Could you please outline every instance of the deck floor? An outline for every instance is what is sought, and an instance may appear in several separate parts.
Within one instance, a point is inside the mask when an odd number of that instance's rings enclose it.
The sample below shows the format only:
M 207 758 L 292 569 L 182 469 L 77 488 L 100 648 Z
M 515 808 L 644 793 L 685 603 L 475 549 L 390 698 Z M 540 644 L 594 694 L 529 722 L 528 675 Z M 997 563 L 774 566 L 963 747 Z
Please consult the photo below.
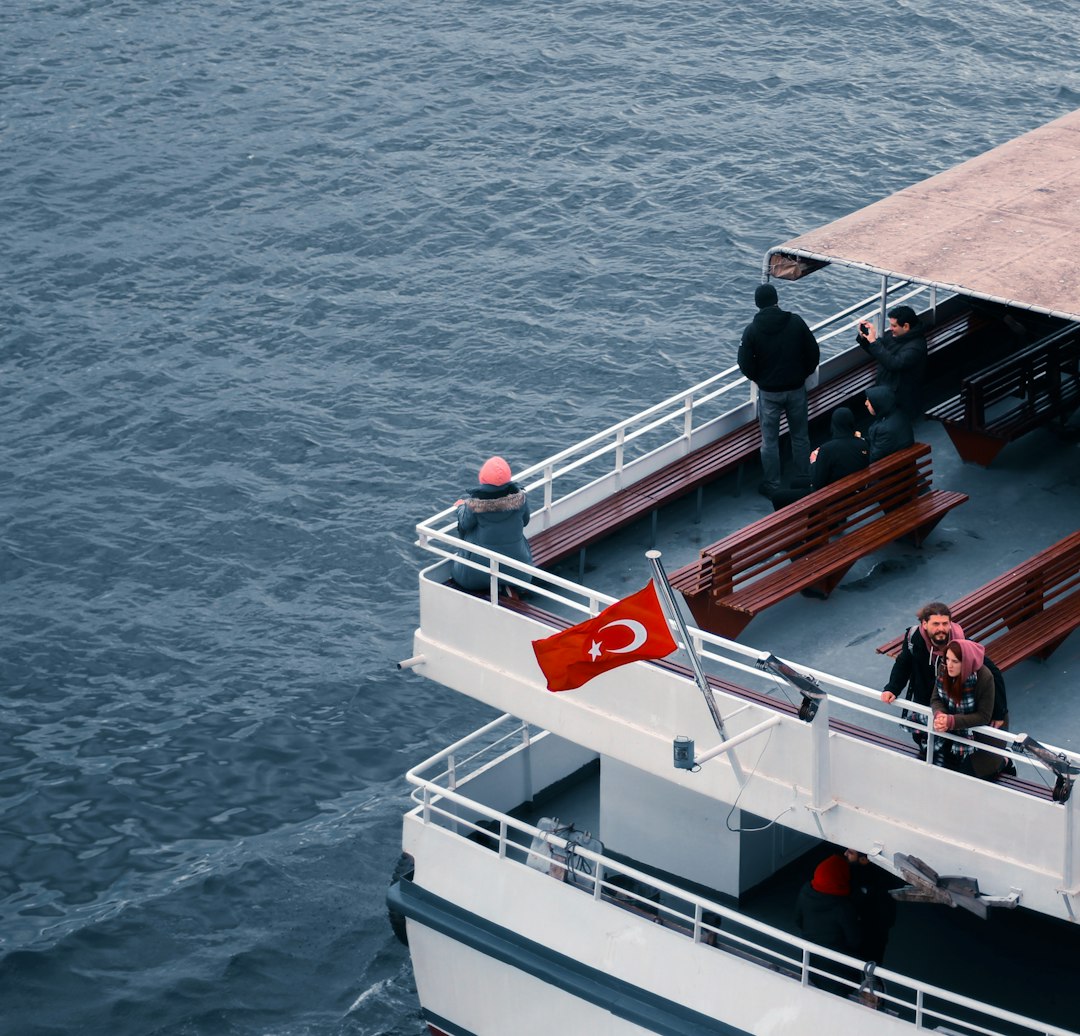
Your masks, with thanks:
M 739 642 L 877 689 L 884 685 L 892 663 L 874 649 L 912 624 L 916 610 L 926 601 L 956 599 L 1074 531 L 1080 522 L 1080 445 L 1043 428 L 1006 447 L 988 470 L 961 462 L 939 423 L 925 419 L 915 427 L 916 438 L 933 446 L 934 486 L 967 493 L 970 501 L 949 513 L 920 548 L 897 542 L 856 563 L 827 601 L 795 596 L 758 615 L 739 638 Z M 743 473 L 740 493 L 733 475 L 706 487 L 700 522 L 694 493 L 660 511 L 654 545 L 648 517 L 587 550 L 585 583 L 614 596 L 623 596 L 643 586 L 651 574 L 645 552 L 655 545 L 661 552 L 668 572 L 692 560 L 704 546 L 770 512 L 771 504 L 754 491 L 760 473 L 751 465 Z M 1080 752 L 1080 696 L 1074 692 L 1080 670 L 1080 635 L 1077 631 L 1045 662 L 1030 660 L 1015 666 L 1007 675 L 1012 731 L 1022 731 L 1063 748 Z M 578 579 L 578 559 L 573 557 L 553 570 L 566 578 Z

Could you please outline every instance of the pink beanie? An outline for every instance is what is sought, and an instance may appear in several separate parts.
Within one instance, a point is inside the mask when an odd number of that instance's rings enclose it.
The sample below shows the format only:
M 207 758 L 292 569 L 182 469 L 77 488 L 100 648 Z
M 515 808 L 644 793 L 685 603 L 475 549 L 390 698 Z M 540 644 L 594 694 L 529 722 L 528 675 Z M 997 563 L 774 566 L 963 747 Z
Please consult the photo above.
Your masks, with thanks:
M 492 456 L 482 466 L 479 473 L 479 484 L 496 486 L 505 484 L 511 481 L 512 476 L 510 468 L 506 460 L 499 456 Z

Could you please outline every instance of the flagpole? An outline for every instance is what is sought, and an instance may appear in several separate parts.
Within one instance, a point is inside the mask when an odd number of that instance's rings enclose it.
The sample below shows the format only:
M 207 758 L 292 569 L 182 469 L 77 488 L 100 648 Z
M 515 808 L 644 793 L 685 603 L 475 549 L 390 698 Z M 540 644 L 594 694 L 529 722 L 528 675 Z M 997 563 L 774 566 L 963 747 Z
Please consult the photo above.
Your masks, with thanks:
M 685 622 L 679 609 L 661 561 L 662 552 L 654 549 L 645 553 L 652 565 L 656 582 L 660 590 L 661 603 L 668 617 L 675 622 L 690 660 L 696 683 L 703 695 L 717 730 L 723 740 L 727 740 L 728 736 L 711 687 L 702 668 L 700 660 L 692 644 Z M 732 762 L 737 767 L 732 754 Z

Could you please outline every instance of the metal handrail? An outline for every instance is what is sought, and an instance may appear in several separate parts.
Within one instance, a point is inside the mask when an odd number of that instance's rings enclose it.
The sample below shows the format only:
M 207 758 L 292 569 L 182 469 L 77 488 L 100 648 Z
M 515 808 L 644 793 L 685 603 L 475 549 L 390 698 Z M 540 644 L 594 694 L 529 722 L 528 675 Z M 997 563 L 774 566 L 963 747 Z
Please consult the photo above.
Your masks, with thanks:
M 535 596 L 546 598 L 562 608 L 581 613 L 584 618 L 594 616 L 603 608 L 616 602 L 617 598 L 469 543 L 468 551 L 492 557 L 497 563 L 491 576 L 494 587 L 501 581 L 527 590 Z M 933 715 L 930 707 L 905 699 L 883 709 L 879 690 L 790 660 L 788 664 L 817 680 L 830 704 L 893 726 L 906 733 L 926 728 Z M 693 649 L 701 659 L 742 674 L 748 674 L 782 688 L 787 685 L 779 678 L 739 659 L 751 659 L 755 662 L 768 654 L 762 650 L 690 626 L 689 632 Z M 991 743 L 979 742 L 979 749 L 1054 777 L 1054 771 L 1039 759 L 1015 753 L 1012 748 L 1024 736 L 992 727 L 975 727 L 973 731 L 990 736 L 1008 746 L 1003 748 Z M 1046 748 L 1080 766 L 1080 753 L 1042 742 Z M 462 561 L 456 554 L 430 545 L 427 549 L 446 558 Z M 932 732 L 933 737 L 967 743 L 955 734 Z M 904 717 L 903 712 L 925 716 L 926 722 L 922 724 Z M 465 547 L 465 543 L 453 537 L 440 535 L 439 539 Z M 484 566 L 464 561 L 469 566 L 488 573 Z M 497 607 L 497 590 L 491 600 Z M 928 753 L 927 764 L 932 766 L 932 755 Z

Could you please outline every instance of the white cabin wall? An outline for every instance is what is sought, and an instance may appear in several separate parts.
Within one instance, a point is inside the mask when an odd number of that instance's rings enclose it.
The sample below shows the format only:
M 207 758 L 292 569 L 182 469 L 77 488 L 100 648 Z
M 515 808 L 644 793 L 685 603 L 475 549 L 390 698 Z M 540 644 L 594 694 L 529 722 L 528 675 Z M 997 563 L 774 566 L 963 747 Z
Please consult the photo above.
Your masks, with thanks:
M 600 836 L 607 848 L 736 898 L 815 845 L 818 839 L 775 824 L 765 828 L 765 820 L 642 771 L 605 755 L 601 761 L 600 798 Z
M 605 755 L 601 760 L 600 835 L 606 847 L 671 873 L 734 897 L 738 895 L 740 867 L 739 836 L 728 831 L 725 822 L 730 806 L 646 773 Z M 738 825 L 740 812 L 737 808 L 732 815 L 732 826 Z

